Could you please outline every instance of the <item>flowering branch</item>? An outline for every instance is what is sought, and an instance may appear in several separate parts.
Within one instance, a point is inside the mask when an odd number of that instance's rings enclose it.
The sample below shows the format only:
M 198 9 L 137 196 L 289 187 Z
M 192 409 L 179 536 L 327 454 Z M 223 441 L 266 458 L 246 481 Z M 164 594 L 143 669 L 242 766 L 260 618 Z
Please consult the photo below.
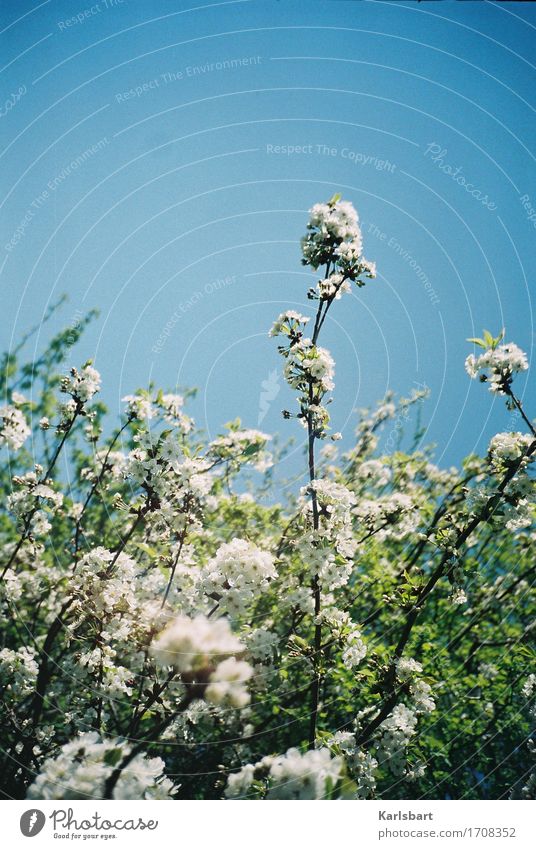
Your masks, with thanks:
M 318 505 L 322 482 L 316 479 L 315 456 L 315 441 L 326 437 L 329 424 L 329 414 L 322 402 L 325 394 L 333 388 L 334 363 L 328 351 L 318 346 L 319 336 L 330 307 L 343 293 L 351 291 L 351 282 L 364 286 L 363 276 L 375 277 L 375 268 L 363 258 L 361 233 L 356 212 L 352 205 L 336 195 L 327 203 L 315 205 L 311 210 L 306 235 L 302 241 L 303 263 L 315 269 L 325 265 L 325 277 L 319 281 L 316 289 L 309 289 L 308 298 L 319 301 L 311 340 L 303 337 L 303 328 L 310 319 L 292 311 L 281 314 L 273 326 L 270 335 L 287 337 L 288 346 L 280 346 L 279 351 L 286 358 L 285 376 L 290 386 L 300 392 L 298 400 L 300 411 L 297 417 L 303 421 L 307 429 L 307 444 L 309 485 L 306 489 L 310 500 L 311 526 L 304 554 L 306 558 L 308 544 L 312 563 L 322 560 L 321 550 L 327 541 L 337 546 L 337 533 L 330 540 L 329 523 L 331 509 Z M 316 743 L 321 677 L 322 633 L 321 570 L 313 567 L 311 579 L 314 618 L 313 671 L 310 694 L 309 748 L 314 749 Z M 321 511 L 325 518 L 326 530 L 321 529 Z M 284 416 L 289 419 L 292 415 L 285 411 Z

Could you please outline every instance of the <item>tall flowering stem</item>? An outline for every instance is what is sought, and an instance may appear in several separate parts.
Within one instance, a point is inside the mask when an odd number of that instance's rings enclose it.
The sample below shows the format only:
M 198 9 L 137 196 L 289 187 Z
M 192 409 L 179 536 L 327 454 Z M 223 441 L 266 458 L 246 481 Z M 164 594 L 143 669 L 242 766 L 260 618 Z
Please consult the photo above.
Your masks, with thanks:
M 316 440 L 328 437 L 330 417 L 323 398 L 333 389 L 334 362 L 329 352 L 317 344 L 328 312 L 334 301 L 351 291 L 352 281 L 359 287 L 365 285 L 363 277 L 374 278 L 376 268 L 362 256 L 362 239 L 356 211 L 352 205 L 336 195 L 326 203 L 317 204 L 311 209 L 307 232 L 302 241 L 302 262 L 315 270 L 324 266 L 324 274 L 315 287 L 308 290 L 308 298 L 318 302 L 311 339 L 305 337 L 303 331 L 310 318 L 293 311 L 283 312 L 273 326 L 270 335 L 287 337 L 287 344 L 279 347 L 279 351 L 286 358 L 285 376 L 290 386 L 298 391 L 299 413 L 295 415 L 307 429 L 308 463 L 309 485 L 306 489 L 310 507 L 304 557 L 312 563 L 311 587 L 314 614 L 313 676 L 310 689 L 309 749 L 315 748 L 322 670 L 321 658 L 322 646 L 322 584 L 318 565 L 322 557 L 321 550 L 329 536 L 334 548 L 338 547 L 337 533 L 341 527 L 328 524 L 333 507 L 318 503 L 322 482 L 316 479 L 315 450 Z M 320 527 L 322 511 L 328 519 L 325 528 Z M 285 418 L 292 418 L 291 413 L 284 411 Z M 339 433 L 331 438 L 341 438 Z

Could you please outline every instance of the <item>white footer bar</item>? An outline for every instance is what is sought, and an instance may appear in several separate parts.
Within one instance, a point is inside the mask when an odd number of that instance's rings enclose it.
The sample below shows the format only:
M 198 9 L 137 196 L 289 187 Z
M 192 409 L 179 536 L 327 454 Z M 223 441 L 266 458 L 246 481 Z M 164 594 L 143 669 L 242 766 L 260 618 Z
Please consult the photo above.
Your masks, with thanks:
M 534 849 L 536 845 L 536 801 L 393 801 L 341 802 L 177 801 L 173 802 L 127 801 L 75 801 L 3 801 L 0 845 L 7 847 L 58 847 L 75 844 L 89 846 L 138 847 L 220 849 L 317 849 L 368 849 L 375 846 L 420 849 L 446 847 L 473 847 L 480 849 Z

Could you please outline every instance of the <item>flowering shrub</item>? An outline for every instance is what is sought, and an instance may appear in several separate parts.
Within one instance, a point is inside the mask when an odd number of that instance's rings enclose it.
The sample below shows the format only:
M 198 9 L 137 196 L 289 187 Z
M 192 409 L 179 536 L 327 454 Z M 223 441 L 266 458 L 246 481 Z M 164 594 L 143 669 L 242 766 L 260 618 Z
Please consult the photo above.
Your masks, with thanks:
M 374 265 L 364 258 L 358 216 L 353 206 L 337 197 L 313 207 L 302 244 L 303 261 L 319 278 L 308 292 L 313 314 L 282 312 L 269 333 L 278 339 L 285 378 L 296 394 L 296 407 L 282 415 L 298 421 L 305 433 L 307 482 L 284 503 L 255 496 L 269 491 L 269 469 L 277 460 L 268 435 L 234 422 L 208 444 L 187 414 L 187 397 L 149 389 L 129 395 L 117 430 L 107 436 L 98 395 L 102 378 L 90 362 L 56 377 L 74 332 L 59 334 L 39 360 L 20 367 L 14 354 L 3 358 L 0 440 L 5 497 L 0 518 L 2 636 L 0 674 L 3 794 L 17 798 L 46 799 L 103 798 L 151 799 L 192 798 L 333 799 L 535 796 L 536 778 L 530 734 L 536 689 L 533 661 L 534 500 L 532 466 L 536 448 L 536 431 L 513 387 L 516 375 L 529 367 L 525 353 L 501 336 L 470 340 L 482 353 L 467 356 L 466 370 L 504 398 L 524 430 L 494 435 L 486 457 L 469 456 L 458 469 L 438 469 L 428 449 L 382 451 L 381 429 L 423 401 L 423 392 L 397 400 L 391 392 L 374 410 L 361 410 L 352 449 L 340 455 L 328 408 L 335 388 L 335 362 L 320 340 L 328 310 L 376 275 Z

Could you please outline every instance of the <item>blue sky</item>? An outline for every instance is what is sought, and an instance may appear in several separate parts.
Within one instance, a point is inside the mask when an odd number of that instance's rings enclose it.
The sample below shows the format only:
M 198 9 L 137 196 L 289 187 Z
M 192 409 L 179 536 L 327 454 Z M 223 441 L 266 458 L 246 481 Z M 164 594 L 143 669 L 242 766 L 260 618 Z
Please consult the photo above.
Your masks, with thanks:
M 266 335 L 274 317 L 287 306 L 307 311 L 306 291 L 316 277 L 300 265 L 299 243 L 311 204 L 339 192 L 354 203 L 361 217 L 366 256 L 378 263 L 378 279 L 335 304 L 322 341 L 337 361 L 333 424 L 350 446 L 357 408 L 374 403 L 389 387 L 404 395 L 424 383 L 432 392 L 422 415 L 441 464 L 457 463 L 470 450 L 484 450 L 492 433 L 512 427 L 511 413 L 465 373 L 466 337 L 501 328 L 531 355 L 534 334 L 531 289 L 535 269 L 536 181 L 534 150 L 534 50 L 536 10 L 533 4 L 472 2 L 225 2 L 34 2 L 6 0 L 1 4 L 2 84 L 0 128 L 2 188 L 0 259 L 3 313 L 2 344 L 8 349 L 63 291 L 70 301 L 28 347 L 28 356 L 46 343 L 53 331 L 95 306 L 102 312 L 72 356 L 74 364 L 92 356 L 104 379 L 103 399 L 114 413 L 121 408 L 120 397 L 153 380 L 167 388 L 198 386 L 191 412 L 211 435 L 237 414 L 246 426 L 257 427 L 263 380 L 271 382 L 274 397 L 260 426 L 268 432 L 303 438 L 298 426 L 281 420 L 280 410 L 293 402 L 281 379 L 277 344 Z M 533 415 L 528 375 L 517 383 Z M 297 451 L 283 470 L 291 474 L 302 467 Z

